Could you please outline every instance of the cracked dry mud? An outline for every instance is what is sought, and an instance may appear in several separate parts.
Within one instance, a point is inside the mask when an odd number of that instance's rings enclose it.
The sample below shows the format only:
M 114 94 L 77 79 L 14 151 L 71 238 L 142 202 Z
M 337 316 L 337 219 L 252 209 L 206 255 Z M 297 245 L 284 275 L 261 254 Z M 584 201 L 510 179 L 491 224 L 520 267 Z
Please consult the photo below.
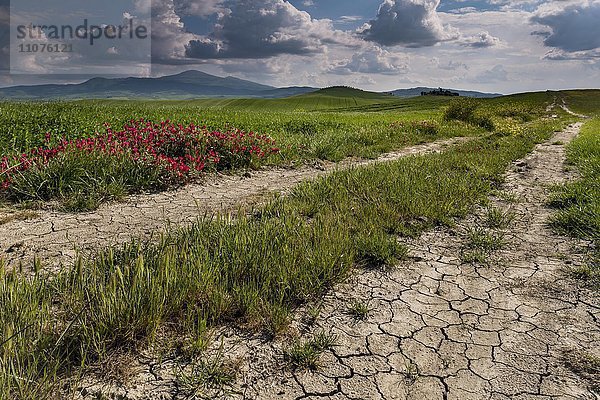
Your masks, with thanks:
M 18 219 L 0 225 L 0 259 L 4 258 L 6 265 L 16 267 L 21 262 L 26 268 L 36 256 L 43 260 L 44 267 L 53 270 L 61 265 L 67 265 L 75 260 L 78 251 L 84 254 L 107 246 L 123 244 L 135 238 L 148 238 L 163 231 L 169 226 L 182 226 L 192 223 L 200 216 L 260 203 L 272 192 L 285 192 L 301 182 L 330 172 L 337 168 L 347 168 L 394 160 L 405 156 L 437 152 L 448 146 L 466 140 L 466 138 L 453 138 L 409 147 L 385 154 L 374 160 L 349 159 L 338 163 L 328 163 L 291 169 L 276 168 L 260 171 L 253 175 L 222 175 L 209 177 L 206 183 L 189 185 L 175 191 L 148 195 L 130 196 L 126 202 L 106 204 L 94 212 L 77 214 L 54 212 L 40 212 L 36 217 L 22 221 Z M 0 208 L 0 220 L 19 214 L 15 212 L 3 212 Z
M 411 242 L 411 259 L 389 271 L 360 271 L 348 282 L 338 286 L 325 297 L 319 317 L 312 323 L 306 323 L 306 311 L 300 311 L 292 324 L 292 332 L 305 339 L 322 330 L 337 335 L 337 345 L 322 355 L 317 371 L 294 371 L 287 367 L 283 355 L 287 339 L 272 342 L 228 327 L 218 331 L 213 350 L 222 349 L 224 357 L 240 364 L 236 383 L 225 391 L 204 392 L 206 398 L 261 399 L 461 399 L 598 399 L 596 375 L 579 376 L 569 368 L 565 357 L 584 353 L 600 358 L 599 298 L 594 293 L 581 287 L 566 274 L 569 267 L 582 261 L 574 241 L 553 234 L 546 224 L 551 212 L 545 205 L 549 185 L 573 177 L 565 169 L 565 145 L 576 136 L 581 125 L 576 123 L 539 146 L 526 158 L 513 164 L 506 177 L 505 190 L 517 197 L 516 203 L 491 198 L 497 206 L 515 212 L 515 218 L 506 230 L 508 246 L 495 254 L 487 265 L 462 264 L 460 257 L 468 227 L 482 223 L 483 209 L 454 228 L 438 228 Z M 88 380 L 83 397 L 93 398 L 101 393 L 122 399 L 177 399 L 194 398 L 182 388 L 174 371 L 185 366 L 177 357 L 158 360 L 141 354 L 130 366 L 130 376 L 119 384 Z M 355 321 L 346 311 L 353 300 L 368 302 L 371 311 L 367 321 Z

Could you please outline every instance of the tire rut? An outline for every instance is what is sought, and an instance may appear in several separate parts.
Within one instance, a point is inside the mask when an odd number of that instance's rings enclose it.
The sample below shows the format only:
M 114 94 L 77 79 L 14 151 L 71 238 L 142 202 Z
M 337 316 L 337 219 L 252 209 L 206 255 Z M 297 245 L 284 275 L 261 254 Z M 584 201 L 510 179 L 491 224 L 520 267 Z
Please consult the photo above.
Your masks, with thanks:
M 214 347 L 208 354 L 222 352 L 228 360 L 237 360 L 240 366 L 237 382 L 227 391 L 207 391 L 206 398 L 261 399 L 443 399 L 598 399 L 592 382 L 574 372 L 565 360 L 565 354 L 573 354 L 575 350 L 600 357 L 600 303 L 597 295 L 583 288 L 566 273 L 571 266 L 583 261 L 576 250 L 577 242 L 554 234 L 546 224 L 552 212 L 545 206 L 549 185 L 573 178 L 574 174 L 565 170 L 565 145 L 578 134 L 581 124 L 574 124 L 539 146 L 527 157 L 513 164 L 507 173 L 503 191 L 511 195 L 489 198 L 492 205 L 515 215 L 513 222 L 506 228 L 507 246 L 491 255 L 488 263 L 466 263 L 461 258 L 470 228 L 483 224 L 486 215 L 483 208 L 453 228 L 437 228 L 410 242 L 411 259 L 392 271 L 360 271 L 346 283 L 339 285 L 324 298 L 319 318 L 307 324 L 307 310 L 300 310 L 292 323 L 291 336 L 306 338 L 322 330 L 336 335 L 338 345 L 322 354 L 319 371 L 311 372 L 293 371 L 286 367 L 284 359 L 285 340 L 269 341 L 226 326 L 217 333 Z M 152 373 L 140 372 L 124 385 L 88 381 L 86 394 L 108 393 L 128 399 L 188 399 L 179 389 L 174 369 L 186 366 L 174 357 L 153 367 Z M 354 321 L 347 311 L 353 300 L 367 302 L 372 310 L 367 321 Z
M 310 180 L 336 170 L 396 160 L 403 157 L 441 151 L 446 147 L 468 140 L 468 138 L 454 138 L 409 147 L 385 154 L 374 160 L 347 159 L 339 163 L 322 163 L 293 169 L 271 168 L 244 175 L 228 175 L 208 176 L 205 183 L 188 185 L 178 190 L 156 194 L 131 196 L 123 202 L 102 205 L 97 211 L 76 214 L 47 211 L 41 212 L 34 218 L 22 221 L 16 220 L 0 225 L 0 259 L 4 258 L 7 267 L 15 267 L 22 263 L 26 270 L 36 256 L 43 261 L 44 267 L 51 270 L 73 263 L 79 252 L 85 255 L 96 250 L 129 242 L 133 239 L 148 239 L 173 226 L 178 227 L 193 223 L 199 216 L 236 210 L 240 207 L 249 207 L 260 204 L 276 192 L 285 193 L 302 181 Z M 0 220 L 14 214 L 0 210 Z

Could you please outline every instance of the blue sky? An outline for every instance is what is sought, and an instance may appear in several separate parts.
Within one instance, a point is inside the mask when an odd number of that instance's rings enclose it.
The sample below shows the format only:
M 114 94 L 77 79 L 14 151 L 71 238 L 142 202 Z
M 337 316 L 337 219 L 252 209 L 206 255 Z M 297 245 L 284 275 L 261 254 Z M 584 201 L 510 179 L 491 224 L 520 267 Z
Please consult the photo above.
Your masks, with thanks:
M 151 68 L 126 58 L 136 49 L 122 44 L 94 49 L 95 59 L 113 60 L 112 73 L 161 75 L 196 69 L 223 76 L 230 75 L 276 86 L 300 85 L 325 86 L 344 84 L 372 90 L 387 90 L 417 86 L 438 86 L 509 93 L 522 91 L 600 86 L 600 0 L 360 0 L 152 0 L 152 62 Z M 84 2 L 90 14 L 141 16 L 151 0 Z M 13 76 L 0 72 L 0 85 L 75 80 L 58 75 L 62 65 L 56 64 L 46 68 L 48 75 Z M 7 51 L 6 39 L 10 34 L 2 33 L 2 23 L 7 21 L 6 13 L 1 13 L 1 6 L 7 0 L 0 0 L 0 47 Z M 78 71 L 76 62 L 88 54 L 63 60 L 72 72 Z M 66 0 L 50 0 L 68 8 Z M 39 67 L 33 59 L 27 61 L 33 68 Z M 85 64 L 81 62 L 80 71 L 86 71 Z M 0 63 L 0 71 L 7 66 Z

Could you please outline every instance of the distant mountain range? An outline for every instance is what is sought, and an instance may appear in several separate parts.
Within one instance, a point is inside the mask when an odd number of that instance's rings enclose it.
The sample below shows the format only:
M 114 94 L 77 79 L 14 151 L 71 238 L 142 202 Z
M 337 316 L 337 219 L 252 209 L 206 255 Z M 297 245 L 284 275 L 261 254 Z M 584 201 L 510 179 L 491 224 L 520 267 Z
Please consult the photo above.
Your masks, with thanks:
M 223 78 L 197 71 L 188 71 L 179 74 L 154 78 L 94 78 L 80 84 L 51 84 L 31 86 L 20 86 L 0 88 L 0 97 L 15 99 L 69 99 L 92 98 L 138 98 L 161 99 L 183 99 L 205 97 L 243 97 L 282 98 L 312 92 L 318 89 L 301 87 L 278 88 L 232 77 Z
M 157 99 L 186 99 L 211 97 L 248 98 L 285 98 L 317 91 L 320 88 L 306 87 L 292 87 L 278 88 L 233 77 L 219 77 L 198 71 L 188 71 L 179 74 L 154 78 L 94 78 L 80 84 L 53 84 L 0 88 L 0 98 L 11 99 L 39 100 L 44 99 L 81 99 L 134 98 Z M 389 93 L 396 96 L 403 97 L 419 96 L 423 90 L 429 92 L 430 88 L 399 89 Z M 474 97 L 496 97 L 501 95 L 466 91 L 458 91 L 462 95 Z

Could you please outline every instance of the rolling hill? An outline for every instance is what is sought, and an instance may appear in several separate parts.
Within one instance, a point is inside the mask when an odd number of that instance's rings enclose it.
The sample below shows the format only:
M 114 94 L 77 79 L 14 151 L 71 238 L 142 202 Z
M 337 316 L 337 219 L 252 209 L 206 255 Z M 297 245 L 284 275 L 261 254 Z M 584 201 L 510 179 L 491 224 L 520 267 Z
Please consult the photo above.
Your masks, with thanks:
M 394 110 L 398 111 L 421 110 L 429 110 L 438 109 L 453 98 L 447 97 L 436 97 L 432 96 L 408 98 L 401 98 L 385 94 L 344 87 L 331 87 L 313 92 L 282 98 L 206 98 L 190 100 L 172 101 L 164 102 L 150 99 L 146 104 L 167 104 L 171 107 L 186 107 L 191 105 L 208 109 L 213 109 L 267 112 L 302 112 L 306 111 L 345 112 L 373 112 Z M 102 103 L 120 105 L 127 100 L 116 99 Z
M 301 87 L 277 88 L 233 77 L 219 77 L 198 71 L 188 71 L 175 75 L 165 76 L 157 78 L 94 78 L 79 84 L 54 84 L 30 86 L 17 86 L 0 89 L 0 97 L 12 99 L 71 99 L 94 98 L 98 99 L 115 98 L 175 99 L 184 99 L 204 97 L 239 97 L 280 98 L 311 92 L 317 88 Z

